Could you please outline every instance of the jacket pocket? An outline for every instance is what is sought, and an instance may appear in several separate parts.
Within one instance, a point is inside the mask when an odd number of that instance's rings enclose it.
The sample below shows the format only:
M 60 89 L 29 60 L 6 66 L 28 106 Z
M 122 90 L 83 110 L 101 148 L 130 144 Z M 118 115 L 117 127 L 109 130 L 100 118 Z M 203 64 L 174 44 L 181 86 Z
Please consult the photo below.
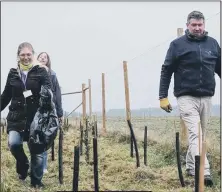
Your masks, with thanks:
M 218 59 L 218 54 L 213 50 L 203 49 L 201 53 L 202 55 L 203 62 L 204 64 L 210 66 L 208 67 L 213 66 L 210 68 L 214 68 L 214 66 L 216 63 Z
M 193 69 L 185 69 L 182 71 L 181 80 L 181 89 L 189 91 L 194 91 L 199 88 L 200 82 L 200 72 L 197 68 L 197 70 Z
M 24 102 L 16 100 L 12 100 L 10 107 L 9 105 L 9 110 L 12 111 L 17 111 L 24 110 L 25 107 Z
M 181 74 L 178 72 L 174 74 L 174 90 L 177 92 L 179 92 L 181 88 L 182 78 Z
M 14 111 L 9 111 L 9 112 L 6 118 L 7 120 L 13 122 L 24 121 L 25 119 L 25 113 L 21 111 L 22 112 Z

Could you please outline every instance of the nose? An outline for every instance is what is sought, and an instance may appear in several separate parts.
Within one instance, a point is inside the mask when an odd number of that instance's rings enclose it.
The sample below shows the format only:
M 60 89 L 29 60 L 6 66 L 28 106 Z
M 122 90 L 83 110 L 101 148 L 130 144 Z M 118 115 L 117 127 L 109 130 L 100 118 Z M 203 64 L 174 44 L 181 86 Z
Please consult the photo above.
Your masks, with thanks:
M 24 59 L 28 59 L 28 55 L 26 55 L 25 54 Z
M 195 27 L 195 31 L 199 31 L 200 27 L 198 25 L 196 26 Z

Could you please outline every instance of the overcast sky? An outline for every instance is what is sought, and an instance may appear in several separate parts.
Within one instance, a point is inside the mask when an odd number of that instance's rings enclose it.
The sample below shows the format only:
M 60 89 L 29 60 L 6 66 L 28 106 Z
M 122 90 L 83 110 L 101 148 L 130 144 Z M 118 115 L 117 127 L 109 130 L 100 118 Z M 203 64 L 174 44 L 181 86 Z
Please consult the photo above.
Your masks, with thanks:
M 100 111 L 102 107 L 102 98 L 101 85 L 102 73 L 105 73 L 106 99 L 106 110 L 113 108 L 125 108 L 125 95 L 124 88 L 123 67 L 122 60 L 128 61 L 128 72 L 131 109 L 151 107 L 159 107 L 158 95 L 160 72 L 170 41 L 176 38 L 178 26 L 186 29 L 186 20 L 187 16 L 191 11 L 196 10 L 202 11 L 206 18 L 210 18 L 206 22 L 206 31 L 220 43 L 220 13 L 220 4 L 216 2 L 198 2 L 194 3 L 188 2 L 183 2 L 179 3 L 173 2 L 127 2 L 121 3 L 113 2 L 108 2 L 104 3 L 100 2 L 64 2 L 2 2 L 1 11 L 1 90 L 2 93 L 8 72 L 11 67 L 16 67 L 16 53 L 19 44 L 25 41 L 31 42 L 37 54 L 40 52 L 45 51 L 49 53 L 52 63 L 52 68 L 56 73 L 63 92 L 80 91 L 83 82 L 88 84 L 88 79 L 91 79 L 92 89 L 92 105 L 93 111 Z M 69 111 L 73 110 L 81 101 L 81 94 L 77 95 L 63 96 L 63 104 L 64 110 Z M 220 104 L 220 80 L 216 74 L 216 91 L 213 100 L 213 104 Z M 176 106 L 176 100 L 173 94 L 173 78 L 169 91 L 169 99 L 172 104 Z M 3 114 L 9 110 L 6 108 Z

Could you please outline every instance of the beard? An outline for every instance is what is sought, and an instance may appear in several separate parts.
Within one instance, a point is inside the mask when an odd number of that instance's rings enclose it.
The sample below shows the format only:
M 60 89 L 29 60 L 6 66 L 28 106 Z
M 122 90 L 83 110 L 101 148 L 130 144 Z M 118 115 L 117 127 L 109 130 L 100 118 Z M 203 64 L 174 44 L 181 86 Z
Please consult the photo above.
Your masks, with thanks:
M 198 36 L 199 37 L 203 35 L 204 33 L 204 31 L 200 32 L 191 32 L 194 36 Z

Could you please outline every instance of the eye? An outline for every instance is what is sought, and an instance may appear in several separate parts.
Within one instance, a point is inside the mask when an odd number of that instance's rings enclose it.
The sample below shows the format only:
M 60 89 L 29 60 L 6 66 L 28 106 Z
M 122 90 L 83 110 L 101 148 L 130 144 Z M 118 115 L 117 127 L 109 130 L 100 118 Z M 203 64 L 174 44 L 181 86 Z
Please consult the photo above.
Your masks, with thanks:
M 27 54 L 21 54 L 18 56 L 22 57 L 26 57 L 24 56 L 30 57 L 33 55 L 29 53 Z

